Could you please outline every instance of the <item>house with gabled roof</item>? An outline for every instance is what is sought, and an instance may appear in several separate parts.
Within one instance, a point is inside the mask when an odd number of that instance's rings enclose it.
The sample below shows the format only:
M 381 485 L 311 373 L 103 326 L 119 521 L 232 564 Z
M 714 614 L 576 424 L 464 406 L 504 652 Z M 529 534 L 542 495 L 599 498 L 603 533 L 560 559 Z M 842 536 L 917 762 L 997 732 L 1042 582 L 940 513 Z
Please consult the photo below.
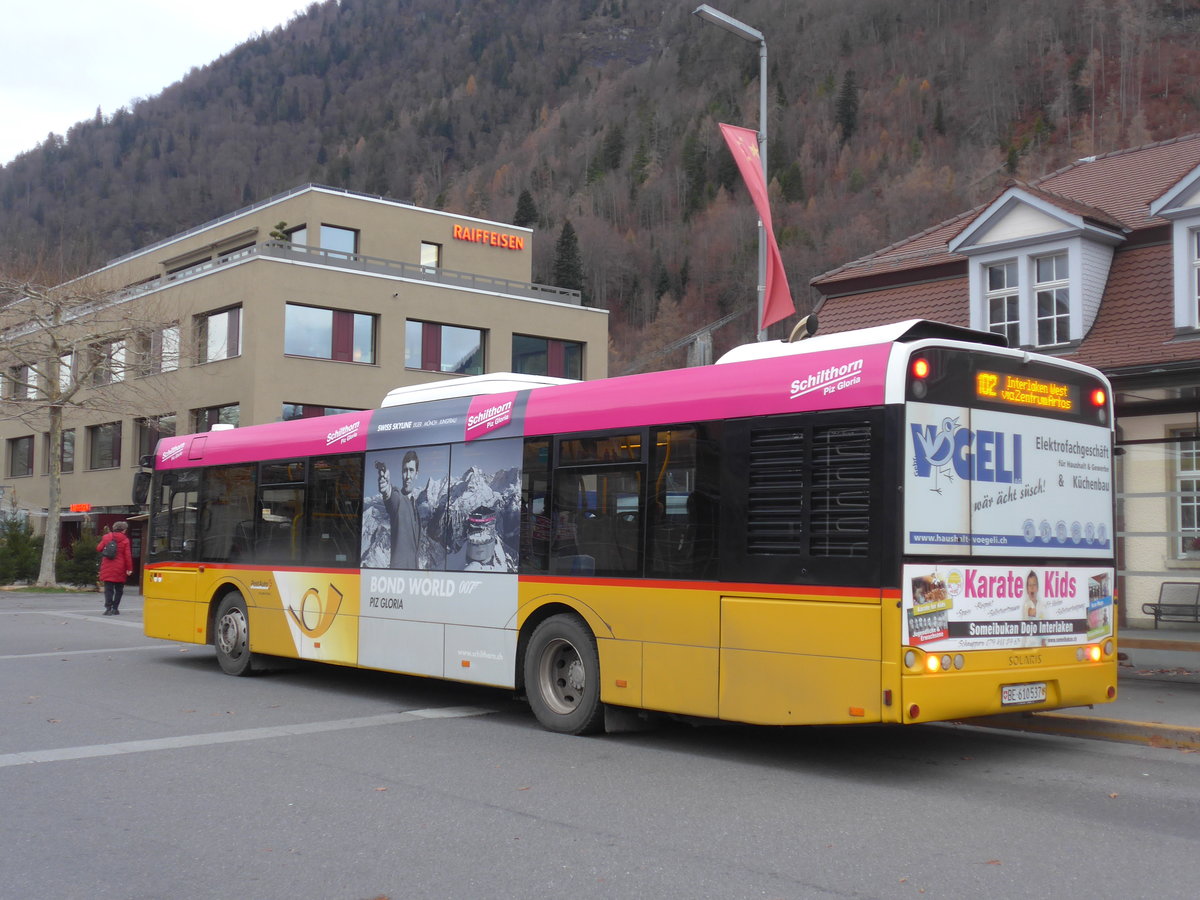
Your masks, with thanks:
M 822 334 L 920 316 L 1006 335 L 1009 343 L 1101 368 L 1112 381 L 1116 406 L 1120 591 L 1125 622 L 1143 621 L 1142 603 L 1155 601 L 1164 582 L 1200 581 L 1200 133 L 1080 160 L 1032 182 L 1011 181 L 990 202 L 813 279 Z

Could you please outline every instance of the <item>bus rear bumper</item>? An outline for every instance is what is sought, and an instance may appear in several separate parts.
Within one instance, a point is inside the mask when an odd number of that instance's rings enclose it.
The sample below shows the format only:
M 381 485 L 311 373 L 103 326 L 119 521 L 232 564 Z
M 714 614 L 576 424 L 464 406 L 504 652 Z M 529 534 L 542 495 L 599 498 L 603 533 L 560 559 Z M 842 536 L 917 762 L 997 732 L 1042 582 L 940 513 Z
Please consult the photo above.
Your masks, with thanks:
M 1117 665 L 1114 659 L 1095 663 L 1091 662 L 1022 669 L 1018 671 L 990 670 L 905 674 L 902 678 L 901 721 L 905 723 L 933 722 L 981 716 L 1096 705 L 1116 699 L 1117 681 Z

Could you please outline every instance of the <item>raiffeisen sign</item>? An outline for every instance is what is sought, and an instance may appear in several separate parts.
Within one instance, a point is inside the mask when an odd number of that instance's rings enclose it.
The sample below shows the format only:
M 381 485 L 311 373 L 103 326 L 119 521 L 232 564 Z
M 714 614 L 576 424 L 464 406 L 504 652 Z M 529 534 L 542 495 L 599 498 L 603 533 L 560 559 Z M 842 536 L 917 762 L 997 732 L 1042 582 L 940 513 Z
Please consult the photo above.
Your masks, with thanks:
M 525 249 L 525 237 L 521 235 L 509 234 L 478 228 L 455 224 L 452 233 L 453 239 L 463 241 L 488 245 L 499 248 L 519 251 Z

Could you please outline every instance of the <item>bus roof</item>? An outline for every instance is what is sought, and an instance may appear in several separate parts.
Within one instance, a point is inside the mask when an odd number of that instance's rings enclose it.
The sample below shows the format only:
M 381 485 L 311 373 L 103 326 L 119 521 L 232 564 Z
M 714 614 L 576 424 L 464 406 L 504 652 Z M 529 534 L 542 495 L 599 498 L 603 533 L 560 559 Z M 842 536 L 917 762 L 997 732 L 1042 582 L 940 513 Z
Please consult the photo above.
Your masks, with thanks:
M 451 378 L 423 384 L 400 387 L 389 391 L 381 404 L 383 408 L 444 399 L 490 395 L 532 389 L 544 386 L 577 383 L 572 379 L 508 372 L 498 372 L 479 375 Z
M 913 320 L 790 343 L 778 341 L 747 345 L 726 353 L 715 365 L 580 382 L 506 372 L 455 379 L 390 391 L 381 409 L 162 439 L 157 447 L 156 468 L 217 465 L 472 440 L 608 430 L 814 411 L 871 407 L 887 403 L 891 360 L 897 344 L 937 339 L 998 347 L 1006 346 L 1005 337 L 923 320 Z
M 792 342 L 780 340 L 745 344 L 732 349 L 715 362 L 719 365 L 732 362 L 804 354 L 827 350 L 881 343 L 902 343 L 927 339 L 947 339 L 1007 348 L 1007 339 L 1002 335 L 929 320 L 913 319 L 880 326 L 825 335 L 818 335 Z

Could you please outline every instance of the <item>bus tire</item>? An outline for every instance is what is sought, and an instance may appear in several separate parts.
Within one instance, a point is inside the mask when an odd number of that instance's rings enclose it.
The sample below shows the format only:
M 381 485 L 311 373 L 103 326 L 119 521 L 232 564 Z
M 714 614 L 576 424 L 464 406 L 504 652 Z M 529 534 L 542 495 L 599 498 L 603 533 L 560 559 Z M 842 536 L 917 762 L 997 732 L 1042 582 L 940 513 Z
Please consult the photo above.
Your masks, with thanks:
M 604 707 L 600 700 L 599 660 L 596 639 L 584 622 L 574 615 L 560 614 L 548 618 L 535 628 L 526 650 L 524 666 L 525 685 L 528 701 L 538 721 L 548 730 L 559 733 L 576 735 L 591 734 L 602 730 L 604 721 Z
M 249 628 L 247 608 L 244 598 L 238 591 L 232 591 L 224 596 L 219 604 L 216 615 L 214 629 L 214 644 L 220 668 L 227 674 L 237 676 L 245 676 L 253 673 L 252 656 L 249 645 Z

